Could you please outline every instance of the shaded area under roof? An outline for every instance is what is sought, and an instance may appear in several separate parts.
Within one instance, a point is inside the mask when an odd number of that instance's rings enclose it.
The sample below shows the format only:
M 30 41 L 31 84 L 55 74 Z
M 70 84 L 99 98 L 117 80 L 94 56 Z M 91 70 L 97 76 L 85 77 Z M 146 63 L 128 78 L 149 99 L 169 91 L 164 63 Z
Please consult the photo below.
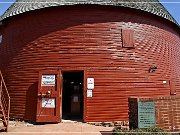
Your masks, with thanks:
M 39 9 L 56 6 L 70 5 L 83 4 L 88 4 L 105 5 L 118 6 L 122 7 L 126 7 L 140 10 L 148 12 L 153 14 L 164 18 L 178 25 L 179 27 L 179 25 L 169 12 L 165 9 L 163 5 L 157 0 L 15 0 L 17 1 L 13 4 L 11 6 L 1 17 L 0 19 L 4 20 L 5 19 L 9 17 L 13 16 L 30 11 L 34 10 Z

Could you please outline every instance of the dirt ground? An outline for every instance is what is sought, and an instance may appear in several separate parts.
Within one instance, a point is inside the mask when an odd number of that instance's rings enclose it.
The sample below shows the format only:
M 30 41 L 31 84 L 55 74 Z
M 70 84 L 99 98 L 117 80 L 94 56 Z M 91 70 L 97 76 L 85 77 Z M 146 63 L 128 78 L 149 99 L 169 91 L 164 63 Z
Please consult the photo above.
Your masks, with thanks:
M 113 128 L 114 127 L 108 127 L 96 126 L 85 123 L 79 122 L 74 122 L 68 121 L 56 124 L 52 124 L 36 125 L 24 122 L 12 121 L 10 121 L 9 126 L 8 133 L 2 133 L 0 134 L 11 135 L 48 135 L 60 135 L 58 134 L 67 135 L 111 135 L 110 131 L 111 132 Z

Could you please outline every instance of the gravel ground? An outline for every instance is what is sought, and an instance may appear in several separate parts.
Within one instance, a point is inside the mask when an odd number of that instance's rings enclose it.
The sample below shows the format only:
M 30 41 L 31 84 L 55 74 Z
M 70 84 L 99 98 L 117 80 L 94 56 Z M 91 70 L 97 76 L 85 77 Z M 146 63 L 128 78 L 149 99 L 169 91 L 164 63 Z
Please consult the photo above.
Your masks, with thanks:
M 9 127 L 32 127 L 36 125 L 26 122 L 22 121 L 23 122 L 19 121 L 9 121 Z
M 110 131 L 111 132 L 113 128 L 114 127 L 106 127 L 91 125 L 86 123 L 69 121 L 64 121 L 60 123 L 56 124 L 49 124 L 35 125 L 30 123 L 17 121 L 10 121 L 9 124 L 9 128 L 8 133 L 3 133 L 1 134 L 12 135 L 50 135 L 88 135 L 111 135 Z

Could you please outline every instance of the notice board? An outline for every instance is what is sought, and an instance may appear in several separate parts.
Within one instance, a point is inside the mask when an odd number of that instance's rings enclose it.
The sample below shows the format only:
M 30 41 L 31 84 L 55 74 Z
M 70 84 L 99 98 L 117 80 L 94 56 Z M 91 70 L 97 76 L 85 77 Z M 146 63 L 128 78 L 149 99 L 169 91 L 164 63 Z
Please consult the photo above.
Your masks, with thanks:
M 155 103 L 153 102 L 138 102 L 138 128 L 145 128 L 154 127 L 156 126 L 156 122 L 155 109 Z

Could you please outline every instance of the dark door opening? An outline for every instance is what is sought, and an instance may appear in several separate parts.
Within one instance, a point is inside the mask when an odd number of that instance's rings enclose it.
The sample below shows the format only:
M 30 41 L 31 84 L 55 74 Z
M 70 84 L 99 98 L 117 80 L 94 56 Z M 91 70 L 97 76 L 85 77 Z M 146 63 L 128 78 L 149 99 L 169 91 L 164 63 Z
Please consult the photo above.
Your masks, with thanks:
M 62 100 L 62 118 L 66 120 L 81 120 L 82 122 L 83 116 L 83 108 L 84 104 L 83 102 L 84 98 L 83 93 L 84 72 L 82 71 L 76 71 L 72 72 L 63 72 L 63 83 Z

